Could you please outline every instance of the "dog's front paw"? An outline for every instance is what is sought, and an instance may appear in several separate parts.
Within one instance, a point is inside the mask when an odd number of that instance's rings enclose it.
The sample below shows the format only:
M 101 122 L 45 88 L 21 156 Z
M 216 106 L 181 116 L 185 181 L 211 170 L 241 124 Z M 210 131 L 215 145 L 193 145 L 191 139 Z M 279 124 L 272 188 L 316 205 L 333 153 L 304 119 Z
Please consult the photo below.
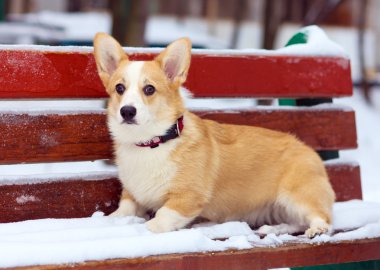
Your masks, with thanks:
M 167 223 L 163 222 L 157 218 L 154 218 L 146 222 L 146 225 L 149 231 L 156 233 L 160 233 L 167 232 L 175 230 L 175 228 L 174 228 Z
M 121 201 L 120 201 L 118 209 L 109 215 L 109 216 L 114 217 L 120 217 L 131 216 L 135 216 L 136 214 L 136 205 L 133 201 L 129 200 L 123 200 Z
M 119 207 L 118 209 L 110 214 L 108 215 L 111 217 L 122 217 L 129 216 L 124 212 L 126 211 L 122 211 Z
M 157 211 L 155 217 L 147 222 L 146 225 L 149 230 L 153 232 L 159 233 L 173 231 L 177 229 L 180 229 L 184 227 L 195 218 L 193 217 L 186 217 L 182 215 L 178 212 L 174 210 L 164 206 Z

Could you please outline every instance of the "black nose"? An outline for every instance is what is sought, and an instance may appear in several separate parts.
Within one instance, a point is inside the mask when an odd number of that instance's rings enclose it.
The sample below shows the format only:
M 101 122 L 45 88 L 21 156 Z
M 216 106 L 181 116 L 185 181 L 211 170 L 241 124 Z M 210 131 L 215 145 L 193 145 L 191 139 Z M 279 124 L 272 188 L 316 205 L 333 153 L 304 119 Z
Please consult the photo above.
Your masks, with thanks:
M 123 119 L 128 121 L 133 119 L 135 117 L 136 113 L 136 108 L 132 106 L 124 106 L 120 109 L 120 113 L 123 118 Z

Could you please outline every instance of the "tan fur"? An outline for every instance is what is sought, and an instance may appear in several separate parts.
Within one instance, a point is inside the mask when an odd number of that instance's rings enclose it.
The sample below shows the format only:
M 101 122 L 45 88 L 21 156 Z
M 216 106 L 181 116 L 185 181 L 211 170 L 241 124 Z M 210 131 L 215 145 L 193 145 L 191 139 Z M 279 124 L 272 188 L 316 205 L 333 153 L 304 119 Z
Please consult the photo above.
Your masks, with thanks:
M 123 199 L 132 201 L 144 209 L 158 210 L 156 217 L 147 223 L 148 228 L 155 232 L 169 231 L 183 227 L 197 217 L 203 217 L 213 221 L 244 220 L 255 226 L 270 224 L 288 223 L 295 226 L 282 226 L 281 230 L 288 228 L 292 231 L 299 227 L 307 230 L 308 237 L 328 231 L 332 222 L 332 207 L 335 196 L 328 179 L 323 163 L 317 154 L 310 148 L 291 135 L 262 128 L 222 124 L 208 120 L 203 120 L 185 109 L 178 89 L 186 78 L 190 62 L 190 40 L 181 39 L 173 43 L 155 59 L 144 63 L 138 78 L 128 78 L 127 66 L 132 63 L 123 53 L 116 59 L 121 59 L 116 70 L 105 75 L 102 66 L 112 66 L 104 56 L 108 54 L 115 55 L 121 52 L 121 48 L 111 48 L 112 52 L 104 52 L 108 49 L 101 44 L 114 44 L 115 40 L 104 34 L 98 34 L 95 38 L 95 55 L 100 75 L 110 97 L 108 112 L 109 126 L 115 142 L 116 163 L 119 167 L 119 175 L 124 187 Z M 152 84 L 157 90 L 153 96 L 146 96 L 140 91 L 141 99 L 148 110 L 151 121 L 132 126 L 116 122 L 120 107 L 121 97 L 113 90 L 116 84 L 122 82 L 127 86 L 130 79 L 138 79 L 138 87 L 142 89 L 145 84 Z M 169 141 L 154 149 L 136 147 L 134 143 L 164 134 L 180 115 L 184 115 L 184 130 L 179 138 Z M 261 231 L 270 231 L 267 226 Z

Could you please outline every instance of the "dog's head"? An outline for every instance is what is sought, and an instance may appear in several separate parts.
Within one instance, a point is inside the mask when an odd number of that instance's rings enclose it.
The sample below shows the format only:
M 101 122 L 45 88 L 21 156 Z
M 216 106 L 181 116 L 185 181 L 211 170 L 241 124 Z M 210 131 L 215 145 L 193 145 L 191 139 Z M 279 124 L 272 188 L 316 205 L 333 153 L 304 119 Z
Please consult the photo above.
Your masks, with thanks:
M 185 37 L 172 43 L 151 61 L 131 61 L 125 53 L 119 43 L 109 35 L 99 32 L 94 38 L 94 52 L 99 75 L 110 97 L 108 105 L 108 123 L 112 133 L 119 142 L 129 142 L 134 143 L 148 140 L 155 136 L 163 134 L 176 120 L 185 111 L 179 88 L 185 82 L 190 64 L 191 54 L 191 41 Z

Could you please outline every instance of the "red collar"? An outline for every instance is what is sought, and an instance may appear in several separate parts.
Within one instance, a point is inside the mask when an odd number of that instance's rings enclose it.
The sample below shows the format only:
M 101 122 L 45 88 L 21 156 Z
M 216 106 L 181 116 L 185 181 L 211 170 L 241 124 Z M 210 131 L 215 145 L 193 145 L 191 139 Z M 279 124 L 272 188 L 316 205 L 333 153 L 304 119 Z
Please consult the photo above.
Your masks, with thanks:
M 183 116 L 181 116 L 181 117 L 177 119 L 176 123 L 170 127 L 167 131 L 165 135 L 159 136 L 157 136 L 146 142 L 141 143 L 137 143 L 134 145 L 141 147 L 146 147 L 155 148 L 159 146 L 159 144 L 164 143 L 169 140 L 179 137 L 182 131 L 184 126 L 183 123 Z

